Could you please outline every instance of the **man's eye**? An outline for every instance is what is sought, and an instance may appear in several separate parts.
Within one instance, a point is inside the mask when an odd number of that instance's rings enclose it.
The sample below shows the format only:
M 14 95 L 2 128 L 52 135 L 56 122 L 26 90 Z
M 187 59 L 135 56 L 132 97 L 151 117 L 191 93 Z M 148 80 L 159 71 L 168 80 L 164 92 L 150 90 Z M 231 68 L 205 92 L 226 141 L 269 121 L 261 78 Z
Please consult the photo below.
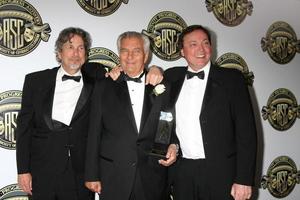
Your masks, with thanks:
M 122 54 L 128 53 L 128 51 L 123 49 L 121 49 L 120 52 Z
M 134 55 L 135 53 L 136 55 L 141 53 L 142 51 L 139 49 L 137 49 L 133 51 Z

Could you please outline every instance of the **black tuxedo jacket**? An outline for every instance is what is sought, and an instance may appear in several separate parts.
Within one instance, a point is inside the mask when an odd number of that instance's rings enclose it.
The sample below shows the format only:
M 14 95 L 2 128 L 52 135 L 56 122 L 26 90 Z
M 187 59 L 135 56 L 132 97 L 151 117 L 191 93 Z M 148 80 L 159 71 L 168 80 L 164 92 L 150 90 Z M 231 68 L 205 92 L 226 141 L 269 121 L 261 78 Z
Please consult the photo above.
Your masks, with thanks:
M 128 200 L 134 184 L 136 173 L 138 171 L 142 182 L 141 187 L 146 195 L 147 200 L 158 200 L 162 199 L 166 181 L 166 168 L 158 163 L 158 159 L 148 155 L 154 144 L 154 139 L 161 110 L 167 107 L 167 99 L 169 88 L 163 93 L 157 96 L 153 95 L 153 86 L 147 85 L 145 88 L 143 108 L 140 129 L 139 133 L 136 126 L 127 85 L 126 81 L 118 81 L 116 82 L 106 79 L 96 83 L 92 98 L 90 123 L 87 148 L 86 165 L 86 170 L 85 177 L 86 181 L 101 181 L 102 186 L 101 199 L 106 200 L 112 200 L 121 199 Z
M 86 71 L 82 69 L 83 83 L 83 87 L 74 112 L 70 126 L 64 126 L 59 128 L 55 127 L 52 118 L 52 110 L 56 78 L 58 67 L 37 72 L 26 75 L 23 90 L 21 109 L 17 121 L 16 144 L 17 164 L 18 174 L 27 173 L 31 173 L 33 178 L 33 185 L 37 184 L 41 187 L 49 187 L 56 174 L 61 173 L 64 171 L 68 161 L 68 147 L 65 145 L 70 145 L 72 166 L 77 176 L 83 178 L 87 131 L 89 116 L 89 110 L 90 98 L 92 91 L 96 76 L 96 72 L 100 73 L 98 78 L 103 77 L 104 73 L 100 68 L 96 70 L 97 65 L 91 64 L 86 68 L 93 77 L 88 76 Z
M 212 193 L 217 193 L 221 199 L 229 194 L 233 182 L 246 185 L 252 185 L 254 180 L 256 153 L 256 130 L 253 112 L 250 98 L 246 84 L 242 75 L 238 70 L 223 68 L 213 65 L 211 65 L 199 120 L 201 126 L 208 173 L 207 174 L 209 177 L 205 180 L 210 180 L 210 189 Z M 174 67 L 165 71 L 164 76 L 166 80 L 170 81 L 172 86 L 171 94 L 171 105 L 175 106 L 178 97 L 182 87 L 186 75 L 187 67 Z

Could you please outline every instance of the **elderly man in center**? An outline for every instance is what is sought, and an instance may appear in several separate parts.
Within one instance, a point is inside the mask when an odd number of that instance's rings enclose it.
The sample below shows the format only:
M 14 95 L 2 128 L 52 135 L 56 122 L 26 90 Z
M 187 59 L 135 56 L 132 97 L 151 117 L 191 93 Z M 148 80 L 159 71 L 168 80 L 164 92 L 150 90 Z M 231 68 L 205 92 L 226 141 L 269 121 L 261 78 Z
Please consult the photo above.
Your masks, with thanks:
M 164 81 L 160 86 L 165 85 L 165 90 L 157 90 L 151 85 L 145 85 L 145 66 L 149 57 L 149 39 L 140 33 L 134 32 L 125 32 L 119 36 L 117 41 L 120 61 L 123 72 L 118 80 L 114 81 L 107 79 L 97 82 L 92 96 L 91 109 L 90 114 L 91 118 L 88 135 L 85 175 L 86 185 L 89 189 L 99 194 L 101 200 L 157 200 L 166 199 L 167 166 L 175 162 L 177 153 L 176 138 L 172 136 L 164 159 L 158 159 L 150 154 L 155 142 L 155 138 L 161 113 L 172 113 L 168 111 L 169 94 L 170 88 Z

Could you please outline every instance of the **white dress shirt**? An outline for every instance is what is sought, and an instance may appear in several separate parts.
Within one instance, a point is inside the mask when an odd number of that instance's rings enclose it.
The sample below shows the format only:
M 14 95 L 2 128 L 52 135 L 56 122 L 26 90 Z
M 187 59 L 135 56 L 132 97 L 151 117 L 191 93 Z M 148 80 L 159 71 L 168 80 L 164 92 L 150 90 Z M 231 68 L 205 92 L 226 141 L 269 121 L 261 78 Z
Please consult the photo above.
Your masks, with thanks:
M 135 118 L 136 126 L 139 133 L 140 127 L 141 119 L 143 107 L 144 98 L 145 84 L 145 73 L 141 78 L 141 83 L 136 82 L 132 81 L 127 81 L 128 90 L 130 95 L 131 104 Z
M 62 81 L 62 76 L 65 74 L 71 76 L 71 75 L 66 72 L 65 71 L 62 67 L 60 67 L 57 72 L 55 89 L 54 96 L 52 111 L 52 119 L 59 121 L 67 125 L 70 125 L 75 108 L 80 95 L 81 91 L 83 87 L 83 82 L 82 77 L 79 82 L 77 82 L 73 80 L 68 80 Z M 80 69 L 77 73 L 72 75 L 73 76 L 78 76 L 78 75 L 82 76 Z
M 200 114 L 202 106 L 203 99 L 206 87 L 210 66 L 210 61 L 204 68 L 199 71 L 204 70 L 205 75 L 203 80 L 195 76 L 190 79 L 185 78 L 184 82 L 177 101 L 175 106 L 176 112 L 176 132 L 179 140 L 182 153 L 184 158 L 193 159 L 201 159 L 205 158 L 205 153 L 203 145 L 202 134 L 200 122 Z M 189 66 L 188 71 L 195 72 Z

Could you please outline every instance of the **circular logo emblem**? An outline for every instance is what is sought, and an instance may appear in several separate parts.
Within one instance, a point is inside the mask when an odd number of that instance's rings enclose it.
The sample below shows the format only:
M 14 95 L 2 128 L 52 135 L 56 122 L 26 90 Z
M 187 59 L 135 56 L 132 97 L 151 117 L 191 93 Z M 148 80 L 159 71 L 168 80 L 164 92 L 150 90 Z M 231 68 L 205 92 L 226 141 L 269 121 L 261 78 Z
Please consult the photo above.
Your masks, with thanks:
M 250 15 L 252 14 L 253 6 L 252 2 L 247 0 L 237 0 L 233 1 L 229 0 L 206 0 L 206 5 L 208 12 L 212 11 L 217 19 L 223 24 L 227 26 L 236 26 L 240 24 L 245 18 L 247 14 Z
M 17 117 L 19 112 L 21 108 L 21 101 L 22 91 L 12 90 L 10 91 L 5 91 L 7 92 L 0 93 L 0 147 L 2 147 L 6 149 L 14 150 L 16 146 L 16 142 L 15 131 L 17 125 L 16 122 Z
M 17 184 L 12 184 L 0 189 L 0 200 L 29 200 L 28 195 L 19 188 Z
M 271 195 L 277 198 L 283 198 L 289 195 L 293 190 L 296 184 L 296 183 L 300 184 L 300 175 L 299 177 L 300 172 L 298 171 L 295 163 L 292 159 L 287 156 L 281 156 L 273 160 L 268 169 L 267 174 L 262 177 L 261 184 L 263 189 L 267 188 Z
M 111 14 L 115 12 L 120 6 L 122 2 L 125 4 L 127 4 L 129 0 L 89 0 L 91 1 L 83 0 L 76 0 L 79 5 L 87 12 L 93 15 L 98 16 L 106 16 Z
M 176 60 L 180 58 L 180 51 L 178 48 L 178 42 L 179 36 L 182 32 L 183 29 L 187 27 L 185 22 L 180 16 L 173 12 L 169 11 L 164 11 L 157 14 L 153 17 L 148 25 L 147 30 L 142 30 L 142 33 L 147 36 L 148 36 L 151 42 L 151 48 L 155 55 L 164 60 L 168 61 L 172 61 Z
M 297 101 L 293 93 L 287 89 L 283 88 L 278 88 L 280 89 L 275 90 L 270 96 L 267 103 L 267 106 L 263 106 L 262 111 L 262 116 L 265 121 L 267 118 L 272 127 L 276 129 L 276 130 L 283 131 L 289 129 L 294 123 L 297 117 L 299 118 L 300 116 L 300 108 L 297 104 Z
M 294 57 L 296 53 L 296 52 L 300 53 L 300 48 L 299 46 L 300 40 L 297 41 L 297 37 L 296 34 L 291 26 L 285 22 L 279 21 L 274 23 L 273 23 L 269 28 L 267 32 L 266 37 L 261 39 L 261 47 L 263 51 L 267 51 L 272 60 L 279 64 L 285 64 L 291 61 Z
M 16 0 L 6 0 L 0 2 L 0 53 L 6 56 L 15 57 L 23 56 L 33 51 L 37 47 L 41 40 L 47 42 L 50 36 L 51 31 L 50 27 L 48 23 L 43 24 L 42 20 L 39 14 L 34 7 L 27 2 L 22 0 L 14 1 Z
M 216 60 L 216 64 L 220 66 L 220 67 L 229 68 L 233 68 L 238 70 L 242 72 L 245 78 L 247 84 L 252 86 L 254 78 L 253 72 L 249 72 L 249 70 L 247 64 L 243 58 L 239 55 L 238 54 L 229 52 L 222 55 Z
M 88 58 L 89 62 L 94 62 L 99 63 L 105 66 L 107 71 L 109 71 L 116 66 L 120 64 L 120 61 L 118 56 L 112 51 L 106 48 L 100 47 L 90 48 L 88 55 Z

